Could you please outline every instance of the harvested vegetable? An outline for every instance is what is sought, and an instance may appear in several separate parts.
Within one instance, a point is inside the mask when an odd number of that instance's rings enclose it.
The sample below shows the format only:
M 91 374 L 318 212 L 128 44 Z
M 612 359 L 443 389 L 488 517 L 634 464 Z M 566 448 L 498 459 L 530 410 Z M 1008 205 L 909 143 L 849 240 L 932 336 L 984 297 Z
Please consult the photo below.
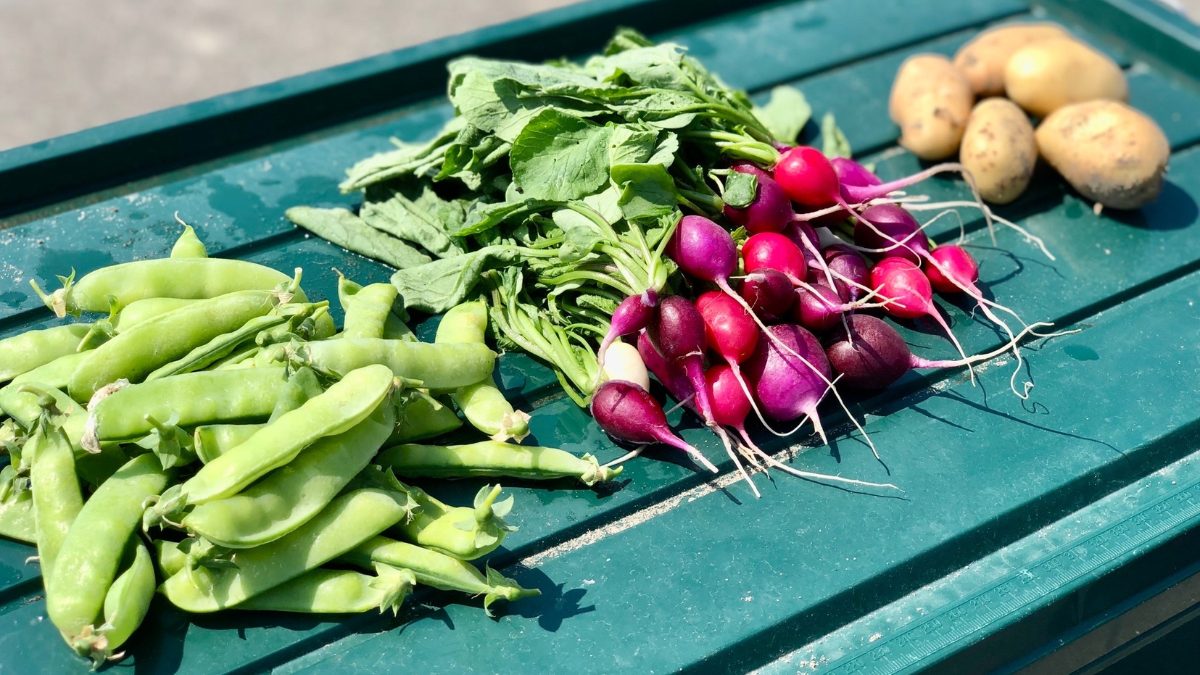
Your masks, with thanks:
M 1022 194 L 1030 182 L 1037 159 L 1037 146 L 1032 125 L 1022 110 L 1012 102 L 1002 98 L 990 98 L 977 104 L 972 111 L 961 143 L 960 160 L 965 169 L 969 171 L 982 198 L 993 204 L 1008 204 Z
M 1068 104 L 1099 100 L 1124 101 L 1128 99 L 1128 86 L 1124 74 L 1116 63 L 1099 51 L 1069 36 L 1038 41 L 1015 52 L 1006 64 L 1005 83 L 1007 96 L 1034 116 L 1043 117 Z
M 1004 95 L 1005 90 L 1005 69 L 1012 55 L 1027 45 L 1053 38 L 1068 37 L 1067 31 L 1052 23 L 1023 23 L 998 26 L 981 32 L 961 47 L 956 53 L 953 60 L 954 65 L 964 76 L 977 96 L 984 97 Z
M 974 98 L 974 94 L 968 81 L 945 56 L 933 54 L 921 54 L 909 58 L 902 65 L 895 79 L 889 101 L 889 115 L 901 128 L 900 144 L 922 159 L 939 160 L 952 156 L 957 152 L 967 124 Z

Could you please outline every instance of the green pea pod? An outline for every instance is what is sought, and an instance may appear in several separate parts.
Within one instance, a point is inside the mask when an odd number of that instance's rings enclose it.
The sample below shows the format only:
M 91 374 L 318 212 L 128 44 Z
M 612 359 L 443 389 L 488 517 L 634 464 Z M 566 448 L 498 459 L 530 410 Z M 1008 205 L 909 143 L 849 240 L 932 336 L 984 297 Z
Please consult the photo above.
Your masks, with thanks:
M 389 311 L 384 319 L 382 335 L 355 335 L 348 329 L 342 333 L 342 337 L 381 337 L 387 339 L 396 339 L 413 342 L 419 341 L 417 337 L 406 324 L 407 315 L 399 304 L 398 291 L 389 305 Z M 345 323 L 348 327 L 353 325 L 351 318 L 352 311 L 358 313 L 352 307 L 357 301 L 356 296 L 364 287 L 342 275 L 340 271 L 335 270 L 339 274 L 338 289 L 339 302 L 347 318 Z M 379 294 L 385 291 L 374 291 Z
M 388 440 L 389 444 L 432 439 L 462 427 L 462 422 L 452 408 L 426 393 L 411 389 L 398 393 L 397 398 L 397 415 L 396 426 Z
M 232 566 L 202 566 L 173 575 L 161 585 L 160 590 L 172 604 L 187 612 L 206 613 L 237 606 L 246 600 L 278 586 L 338 557 L 408 516 L 413 507 L 407 495 L 400 492 L 366 488 L 345 493 L 335 499 L 314 518 L 284 537 L 258 547 L 236 551 L 232 557 Z
M 203 425 L 196 427 L 193 433 L 193 440 L 195 452 L 202 463 L 207 464 L 217 457 L 247 440 L 266 424 L 258 424 L 223 424 Z
M 236 495 L 199 504 L 181 520 L 181 524 L 191 533 L 228 548 L 247 548 L 273 541 L 295 530 L 317 514 L 370 462 L 393 428 L 395 415 L 393 406 L 385 399 L 369 417 L 343 433 L 321 438 L 305 449 L 294 459 Z
M 398 296 L 398 290 L 389 283 L 379 283 L 362 286 L 343 300 L 345 315 L 342 337 L 375 338 L 383 338 L 387 318 L 391 315 L 393 306 Z M 339 284 L 339 296 L 342 296 Z
M 270 367 L 241 370 L 194 372 L 125 387 L 94 403 L 89 414 L 83 444 L 85 448 L 96 449 L 101 441 L 129 441 L 143 437 L 154 429 L 147 416 L 164 421 L 177 414 L 177 424 L 185 428 L 210 423 L 266 421 L 288 383 L 285 367 Z
M 370 364 L 383 364 L 389 367 L 396 376 L 419 381 L 428 389 L 446 391 L 477 382 L 491 375 L 497 355 L 483 344 L 436 344 L 367 338 L 342 338 L 340 339 L 308 342 L 295 349 L 281 345 L 274 345 L 266 351 L 266 360 L 297 360 L 321 372 L 337 376 Z
M 163 540 L 154 540 L 158 572 L 165 578 L 169 577 L 183 570 L 188 564 L 187 555 L 178 542 Z
M 514 408 L 492 381 L 491 372 L 478 382 L 461 387 L 454 392 L 453 399 L 469 423 L 477 429 L 497 441 L 514 440 L 519 443 L 529 434 L 529 415 Z M 466 343 L 484 344 L 488 315 L 485 303 L 480 300 L 457 305 L 446 312 L 438 327 L 435 342 L 439 344 Z
M 39 367 L 22 374 L 0 389 L 0 411 L 12 418 L 22 429 L 29 431 L 39 418 L 42 410 L 38 394 L 21 390 L 25 385 L 35 383 L 44 387 L 60 390 L 61 396 L 55 398 L 60 407 L 68 406 L 69 397 L 64 392 L 74 371 L 89 354 L 85 352 L 65 355 Z
M 433 550 L 382 536 L 378 536 L 362 544 L 340 558 L 342 562 L 366 569 L 380 563 L 411 570 L 415 574 L 417 583 L 441 590 L 455 591 L 484 596 L 484 608 L 491 616 L 490 607 L 496 600 L 514 601 L 521 598 L 539 596 L 541 591 L 534 589 L 527 589 L 489 568 L 485 575 L 469 563 Z
M 361 422 L 376 409 L 392 389 L 393 379 L 389 370 L 381 364 L 354 370 L 324 392 L 265 426 L 243 443 L 205 465 L 189 480 L 168 490 L 159 502 L 147 510 L 144 525 L 147 530 L 163 519 L 174 520 L 189 507 L 232 496 L 265 474 L 290 462 L 304 449 L 322 437 L 344 433 Z
M 120 658 L 121 654 L 116 652 L 132 635 L 141 624 L 148 611 L 156 589 L 156 579 L 154 565 L 146 548 L 136 536 L 130 542 L 133 553 L 130 563 L 113 582 L 104 598 L 103 611 L 104 623 L 92 633 L 79 636 L 74 645 L 77 652 L 92 659 L 94 665 L 98 666 L 106 662 Z
M 31 281 L 34 290 L 48 307 L 59 317 L 82 312 L 108 312 L 113 305 L 119 311 L 134 301 L 150 298 L 206 299 L 244 290 L 259 290 L 266 291 L 288 286 L 292 280 L 288 275 L 268 267 L 247 261 L 217 258 L 163 258 L 129 262 L 100 268 L 75 281 L 74 275 L 59 278 L 64 286 L 50 294 L 45 294 L 36 282 Z M 302 291 L 296 288 L 294 300 L 298 302 L 308 301 Z
M 178 221 L 184 226 L 184 230 L 172 247 L 169 258 L 208 258 L 208 253 L 205 246 L 196 234 L 193 228 L 180 220 Z
M 240 346 L 253 339 L 258 332 L 289 322 L 289 317 L 276 313 L 272 313 L 263 316 L 253 317 L 240 326 L 231 331 L 214 336 L 207 342 L 197 346 L 180 358 L 159 367 L 145 376 L 144 381 L 150 381 L 164 377 L 200 370 L 206 368 L 216 361 L 228 355 Z
M 157 368 L 186 355 L 193 349 L 224 333 L 235 330 L 253 318 L 267 314 L 276 306 L 280 297 L 273 291 L 238 291 L 180 308 L 138 324 L 92 351 L 73 373 L 67 392 L 78 401 L 86 401 L 102 386 L 123 379 L 139 383 Z
M 144 501 L 160 493 L 166 487 L 169 477 L 153 455 L 141 455 L 131 460 L 100 486 L 84 504 L 63 542 L 53 569 L 46 579 L 46 601 L 49 617 L 71 645 L 88 630 L 94 634 L 97 621 L 101 618 L 105 597 L 117 574 L 125 547 L 141 519 Z
M 234 608 L 241 610 L 256 610 L 319 614 L 361 613 L 377 608 L 381 613 L 389 610 L 396 615 L 417 582 L 413 571 L 380 564 L 372 566 L 376 574 L 372 576 L 349 570 L 317 568 L 247 600 Z
M 289 374 L 287 384 L 276 403 L 267 422 L 274 421 L 283 415 L 299 407 L 324 391 L 314 371 L 306 367 L 302 367 Z
M 32 494 L 27 488 L 23 490 L 12 490 L 0 500 L 0 536 L 29 544 L 37 544 L 37 533 Z
M 75 353 L 81 341 L 90 332 L 91 324 L 77 323 L 52 327 L 47 329 L 26 331 L 0 341 L 0 383 L 5 382 L 31 370 L 47 364 L 61 357 Z
M 141 452 L 130 452 L 137 446 L 126 446 L 119 443 L 102 443 L 98 453 L 85 452 L 76 454 L 75 466 L 79 479 L 93 490 L 101 485 L 134 456 Z
M 62 545 L 83 506 L 83 499 L 76 472 L 74 451 L 58 421 L 48 412 L 42 416 L 35 433 L 30 438 L 27 450 L 32 456 L 30 483 L 33 495 L 38 537 L 38 554 L 44 580 L 48 584 Z
M 587 454 L 580 457 L 555 447 L 520 446 L 494 441 L 483 441 L 471 444 L 446 446 L 407 444 L 390 447 L 380 453 L 377 462 L 402 477 L 465 478 L 476 477 L 508 477 L 532 480 L 552 480 L 562 478 L 574 478 L 588 486 L 610 480 L 621 472 L 621 466 L 614 469 L 600 466 L 594 456 Z
M 165 297 L 148 297 L 130 303 L 118 312 L 113 323 L 115 329 L 119 332 L 129 329 L 147 320 L 174 310 L 202 301 L 202 299 L 196 299 Z
M 473 560 L 497 549 L 509 532 L 517 529 L 505 523 L 504 518 L 511 510 L 513 498 L 496 503 L 502 489 L 500 485 L 482 487 L 475 498 L 473 507 L 450 507 L 417 488 L 404 485 L 405 490 L 409 492 L 419 507 L 411 518 L 397 524 L 395 532 L 408 541 L 462 560 Z

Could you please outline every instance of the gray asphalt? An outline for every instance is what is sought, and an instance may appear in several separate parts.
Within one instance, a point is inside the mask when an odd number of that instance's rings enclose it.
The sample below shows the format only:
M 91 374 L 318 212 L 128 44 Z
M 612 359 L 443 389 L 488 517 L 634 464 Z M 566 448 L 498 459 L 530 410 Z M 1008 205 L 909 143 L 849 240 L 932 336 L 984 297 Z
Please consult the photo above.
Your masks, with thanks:
M 96 125 L 463 32 L 568 4 L 573 0 L 348 0 L 185 0 L 0 0 L 0 149 L 18 146 Z

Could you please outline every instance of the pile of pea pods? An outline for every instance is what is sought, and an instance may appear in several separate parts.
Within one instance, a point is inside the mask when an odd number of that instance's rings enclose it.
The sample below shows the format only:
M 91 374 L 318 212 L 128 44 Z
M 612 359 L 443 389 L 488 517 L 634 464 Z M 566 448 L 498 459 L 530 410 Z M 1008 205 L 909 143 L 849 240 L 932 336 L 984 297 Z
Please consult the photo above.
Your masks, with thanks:
M 76 321 L 0 339 L 0 441 L 10 460 L 0 473 L 0 535 L 36 545 L 50 621 L 74 651 L 97 664 L 122 656 L 121 647 L 141 624 L 156 592 L 184 611 L 259 610 L 317 613 L 397 611 L 416 584 L 481 596 L 485 612 L 497 600 L 511 601 L 538 593 L 472 562 L 497 548 L 510 530 L 511 497 L 501 500 L 501 485 L 484 485 L 470 505 L 450 506 L 403 479 L 480 477 L 575 480 L 587 485 L 609 480 L 620 471 L 555 448 L 523 446 L 530 417 L 512 406 L 492 383 L 497 356 L 484 341 L 488 313 L 482 303 L 459 304 L 443 316 L 433 343 L 420 342 L 407 326 L 396 288 L 389 284 L 359 285 L 339 274 L 338 297 L 346 318 L 339 333 L 325 301 L 311 301 L 300 287 L 301 278 L 247 261 L 212 258 L 189 226 L 167 257 L 112 265 L 63 282 L 52 294 L 33 287 L 58 317 Z M 421 444 L 462 427 L 463 419 L 489 439 L 457 445 Z M 77 321 L 82 312 L 105 316 L 90 323 Z

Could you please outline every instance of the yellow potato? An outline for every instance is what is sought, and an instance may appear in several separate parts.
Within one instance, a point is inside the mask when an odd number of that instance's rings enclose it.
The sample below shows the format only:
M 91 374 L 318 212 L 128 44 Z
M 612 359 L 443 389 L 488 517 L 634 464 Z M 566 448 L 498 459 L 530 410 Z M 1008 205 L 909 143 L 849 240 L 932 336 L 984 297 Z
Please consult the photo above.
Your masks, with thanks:
M 1058 25 L 1049 23 L 1026 23 L 1000 26 L 984 31 L 961 47 L 955 55 L 953 63 L 965 77 L 975 93 L 980 96 L 999 96 L 1005 93 L 1005 68 L 1011 56 L 1021 48 L 1039 41 L 1052 38 L 1069 37 L 1068 33 Z
M 901 65 L 894 82 L 889 102 L 889 112 L 892 118 L 901 128 L 900 144 L 922 159 L 937 160 L 952 156 L 957 152 L 974 99 L 969 84 L 945 56 L 934 54 L 920 54 L 909 58 Z
M 1058 109 L 1043 121 L 1036 131 L 1036 141 L 1042 157 L 1052 166 L 1082 195 L 1107 207 L 1119 209 L 1134 209 L 1154 200 L 1160 191 L 1170 152 L 1169 144 L 1163 132 L 1152 119 L 1123 103 L 1100 100 L 1069 105 Z
M 1041 41 L 1019 49 L 1008 61 L 1005 72 L 1005 84 L 1008 97 L 1035 116 L 1044 117 L 1064 105 L 1100 99 L 1124 101 L 1128 99 L 1128 86 L 1121 68 L 1105 55 L 1080 42 L 1070 39 L 1055 38 Z
M 1029 184 L 1037 160 L 1038 152 L 1033 128 L 1024 111 L 1007 99 L 989 98 L 977 104 L 971 113 L 960 148 L 960 161 L 971 175 L 980 194 L 986 201 L 997 204 L 1007 204 L 1019 197 Z

